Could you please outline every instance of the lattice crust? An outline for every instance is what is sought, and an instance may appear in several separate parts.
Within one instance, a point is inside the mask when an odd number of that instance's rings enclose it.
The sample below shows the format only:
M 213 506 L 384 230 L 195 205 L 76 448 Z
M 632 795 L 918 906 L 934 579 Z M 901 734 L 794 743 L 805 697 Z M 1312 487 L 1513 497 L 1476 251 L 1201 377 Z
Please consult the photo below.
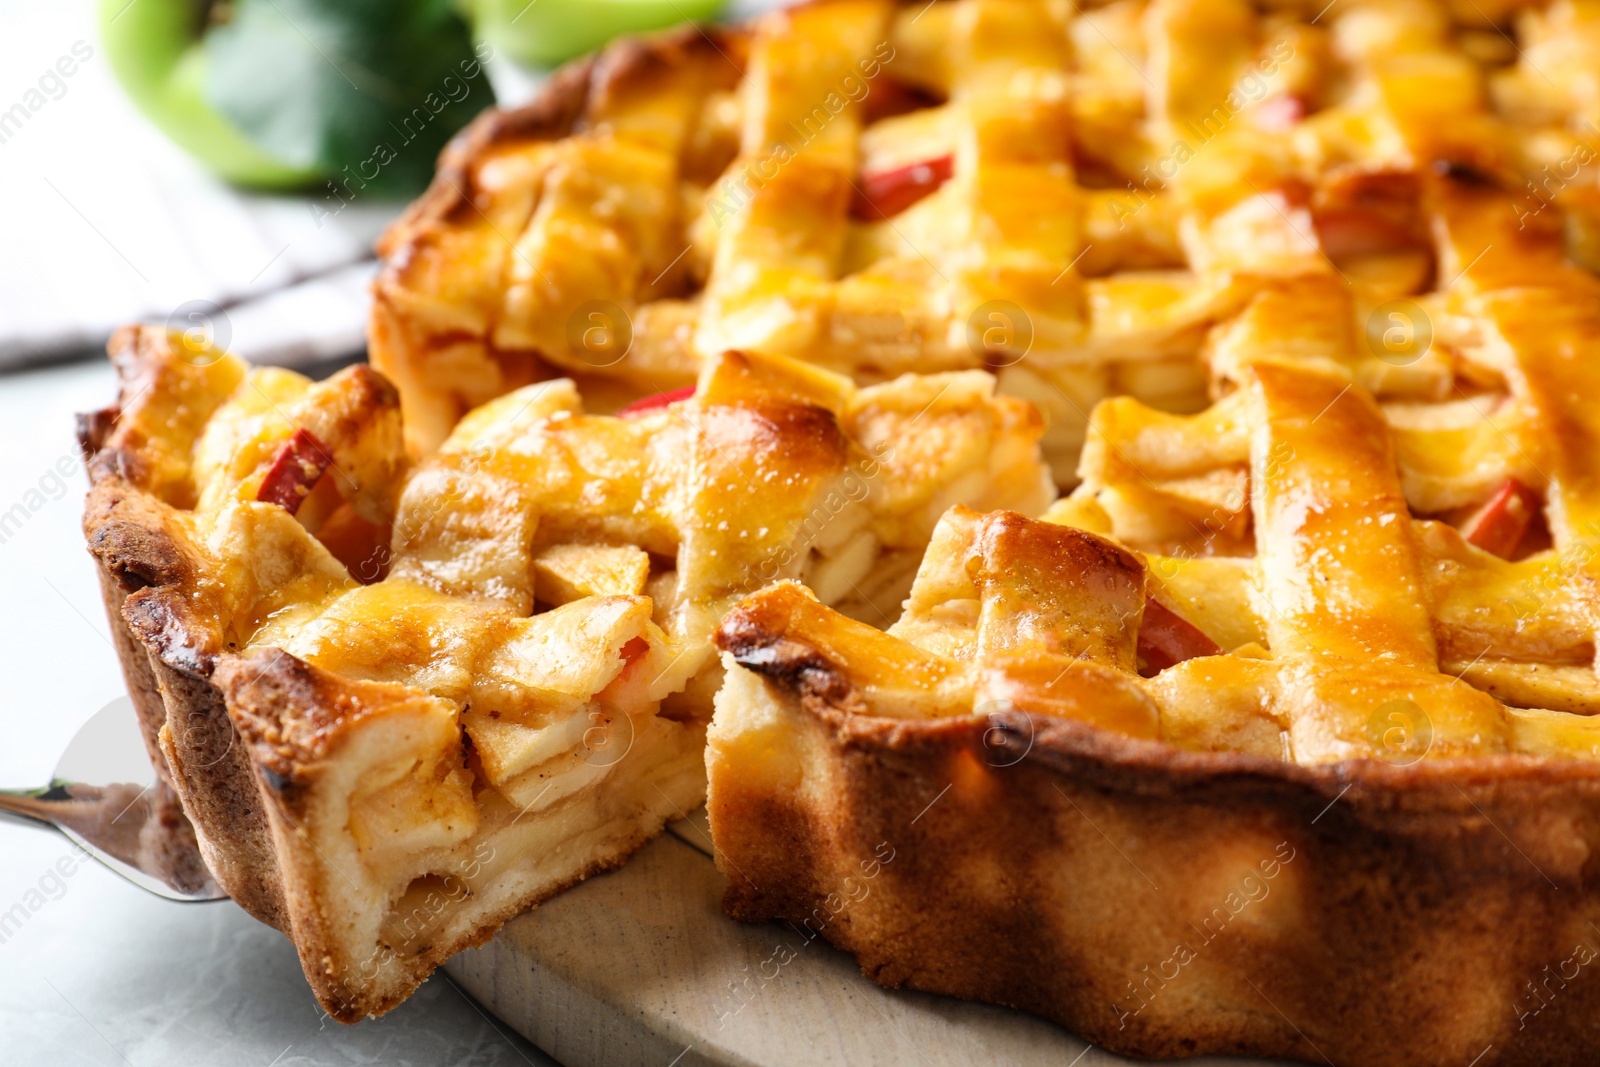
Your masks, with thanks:
M 85 423 L 96 485 L 85 521 L 92 547 L 122 586 L 114 611 L 149 652 L 167 707 L 148 714 L 213 869 L 226 889 L 294 937 L 313 985 L 329 1012 L 347 1021 L 394 1005 L 446 955 L 484 937 L 514 912 L 621 858 L 704 796 L 702 740 L 720 670 L 709 640 L 728 604 L 773 579 L 803 577 L 831 604 L 890 623 L 939 515 L 955 502 L 1041 512 L 1055 493 L 1037 450 L 1041 421 L 1027 403 L 993 396 L 993 379 L 980 371 L 909 377 L 870 387 L 786 358 L 727 354 L 707 363 L 692 397 L 662 397 L 616 416 L 587 415 L 570 379 L 531 384 L 470 413 L 424 463 L 406 464 L 396 391 L 365 366 L 316 384 L 286 370 L 257 369 L 150 329 L 124 331 L 112 347 L 125 383 L 120 410 Z M 197 744 L 220 730 L 227 744 Z
M 647 391 L 691 382 L 699 359 L 726 349 L 788 353 L 870 382 L 908 371 L 988 366 L 1048 414 L 1046 450 L 1061 485 L 1070 485 L 1092 405 L 1123 393 L 1170 412 L 1193 412 L 1227 392 L 1264 340 L 1279 358 L 1326 365 L 1398 405 L 1498 390 L 1494 368 L 1464 358 L 1472 343 L 1439 292 L 1422 297 L 1439 271 L 1420 183 L 1436 163 L 1519 190 L 1510 212 L 1524 225 L 1558 231 L 1578 264 L 1600 265 L 1596 100 L 1587 66 L 1600 33 L 1588 6 L 1406 2 L 1276 5 L 1258 12 L 1240 0 L 1130 0 L 1089 8 L 1043 0 L 971 0 L 899 6 L 877 0 L 820 0 L 734 30 L 630 44 L 564 76 L 535 109 L 486 118 L 448 152 L 433 192 L 387 237 L 373 328 L 373 361 L 401 384 L 417 450 L 435 447 L 463 408 L 562 368 Z M 1385 345 L 1393 299 L 1414 298 L 1400 330 L 1429 315 L 1434 343 L 1400 351 Z M 1504 435 L 1521 431 L 1508 411 Z
M 514 392 L 468 415 L 435 454 L 411 471 L 399 495 L 387 580 L 333 600 L 308 601 L 276 617 L 251 640 L 308 655 L 322 636 L 325 617 L 355 614 L 386 630 L 428 632 L 368 601 L 432 600 L 521 616 L 547 604 L 566 611 L 595 597 L 650 598 L 652 699 L 680 691 L 710 659 L 709 634 L 728 604 L 770 580 L 802 576 L 829 601 L 884 625 L 891 621 L 938 516 L 955 500 L 1042 512 L 1052 493 L 1037 455 L 1038 417 L 1026 403 L 992 396 L 992 378 L 973 372 L 907 378 L 860 390 L 845 379 L 778 357 L 754 358 L 731 353 L 709 363 L 696 395 L 622 417 L 586 415 L 570 379 L 539 383 Z M 340 661 L 341 671 L 393 670 L 396 635 L 379 639 L 364 629 L 356 663 Z
M 1047 516 L 1136 549 L 1133 555 L 1081 533 L 1049 535 L 1039 525 L 958 515 L 936 536 L 902 621 L 890 632 L 924 651 L 968 665 L 961 697 L 941 697 L 932 714 L 1003 700 L 1202 750 L 1238 750 L 1308 763 L 1370 755 L 1387 734 L 1385 708 L 1427 724 L 1430 757 L 1507 752 L 1594 757 L 1600 689 L 1596 676 L 1596 480 L 1600 467 L 1600 374 L 1591 355 L 1600 337 L 1600 280 L 1571 261 L 1563 232 L 1529 224 L 1488 172 L 1454 162 L 1414 178 L 1441 280 L 1432 302 L 1452 333 L 1449 361 L 1461 365 L 1436 401 L 1377 402 L 1353 369 L 1356 343 L 1324 313 L 1325 277 L 1264 289 L 1210 340 L 1225 351 L 1237 388 L 1196 416 L 1166 414 L 1130 398 L 1107 399 L 1094 410 L 1078 489 Z M 1059 570 L 1023 583 L 1029 550 Z M 1004 629 L 1020 615 L 1036 641 L 1032 647 Z M 1095 603 L 1073 604 L 1065 590 L 1095 588 Z M 1140 632 L 1147 602 L 1158 612 L 1154 636 Z M 1407 131 L 1416 145 L 1440 131 L 1426 124 Z M 902 707 L 903 694 L 890 683 L 882 707 Z M 763 595 L 780 605 L 799 595 L 792 588 Z M 1060 618 L 1039 615 L 1059 598 Z
M 1260 293 L 1242 317 L 1217 331 L 1236 357 L 1239 388 L 1197 416 L 1168 415 L 1128 398 L 1107 399 L 1094 412 L 1078 490 L 1046 516 L 1137 549 L 1133 554 L 1083 532 L 1050 534 L 1040 524 L 955 514 L 935 538 L 903 618 L 889 633 L 950 663 L 917 668 L 964 679 L 962 692 L 917 710 L 894 681 L 866 703 L 885 714 L 947 714 L 1002 700 L 1201 750 L 1238 750 L 1306 763 L 1371 755 L 1387 734 L 1386 708 L 1426 725 L 1430 757 L 1511 751 L 1541 755 L 1598 756 L 1596 652 L 1596 479 L 1600 466 L 1600 373 L 1590 355 L 1600 335 L 1600 281 L 1566 260 L 1558 234 L 1522 226 L 1505 193 L 1481 176 L 1456 170 L 1421 180 L 1443 280 L 1438 307 L 1460 322 L 1461 358 L 1494 373 L 1502 391 L 1437 403 L 1381 406 L 1338 365 L 1351 346 L 1347 335 L 1323 334 L 1331 360 L 1287 358 L 1268 309 L 1279 294 Z M 792 587 L 765 594 L 779 612 L 797 611 Z M 1158 614 L 1154 635 L 1141 633 L 1147 602 Z M 830 637 L 822 647 L 852 649 L 853 642 Z M 890 649 L 886 664 L 917 654 Z M 847 655 L 870 678 L 883 673 Z
M 1255 528 L 1266 532 L 1253 559 L 1144 555 L 1080 528 L 955 508 L 936 532 L 901 620 L 884 635 L 831 613 L 795 583 L 771 587 L 744 602 L 721 631 L 723 647 L 758 665 L 761 647 L 781 638 L 791 661 L 815 652 L 818 671 L 835 671 L 846 685 L 827 697 L 856 713 L 913 718 L 961 715 L 1004 708 L 1081 720 L 1115 732 L 1197 751 L 1242 752 L 1308 764 L 1395 754 L 1391 732 L 1399 722 L 1418 758 L 1518 752 L 1543 756 L 1600 757 L 1594 694 L 1591 592 L 1556 574 L 1563 563 L 1555 549 L 1510 564 L 1469 545 L 1450 526 L 1410 517 L 1381 415 L 1370 397 L 1327 376 L 1270 364 L 1257 367 L 1231 407 L 1245 425 Z M 1223 646 L 1155 671 L 1149 657 L 1174 610 Z M 1058 505 L 1046 518 L 1113 526 L 1086 494 Z M 1503 607 L 1532 588 L 1546 590 L 1549 600 L 1519 617 Z M 1204 433 L 1201 416 L 1188 429 Z

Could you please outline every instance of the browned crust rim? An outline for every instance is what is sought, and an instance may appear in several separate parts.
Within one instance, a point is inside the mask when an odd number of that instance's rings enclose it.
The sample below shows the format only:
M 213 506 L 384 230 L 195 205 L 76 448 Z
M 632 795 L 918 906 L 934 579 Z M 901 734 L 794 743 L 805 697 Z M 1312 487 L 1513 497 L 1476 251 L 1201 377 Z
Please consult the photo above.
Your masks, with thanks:
M 685 62 L 693 53 L 713 50 L 733 62 L 728 53 L 740 53 L 747 33 L 737 28 L 691 24 L 656 34 L 622 39 L 593 54 L 572 61 L 558 68 L 532 100 L 513 109 L 491 108 L 477 117 L 451 139 L 441 154 L 434 179 L 424 193 L 383 233 L 376 250 L 387 271 L 403 267 L 414 234 L 428 223 L 446 221 L 459 212 L 472 210 L 474 195 L 471 166 L 493 146 L 520 141 L 556 140 L 578 131 L 591 101 L 603 101 L 608 95 L 653 79 L 665 70 Z
M 786 688 L 811 715 L 827 721 L 844 747 L 912 751 L 926 747 L 941 750 L 976 741 L 1009 766 L 1027 758 L 1107 789 L 1149 797 L 1178 796 L 1225 781 L 1242 787 L 1281 782 L 1323 799 L 1342 797 L 1352 805 L 1379 811 L 1429 798 L 1449 801 L 1435 810 L 1467 810 L 1471 800 L 1454 790 L 1456 786 L 1532 781 L 1561 786 L 1600 782 L 1600 763 L 1582 760 L 1556 761 L 1525 755 L 1482 755 L 1398 763 L 1375 759 L 1355 759 L 1312 765 L 1290 763 L 1243 752 L 1203 752 L 1183 750 L 1167 743 L 1129 737 L 1073 720 L 1016 710 L 929 719 L 904 719 L 871 715 L 857 689 L 841 669 L 815 649 L 770 630 L 742 608 L 734 608 L 717 634 L 718 648 L 732 655 L 736 663 Z
M 746 922 L 782 920 L 855 955 L 864 975 L 877 982 L 998 1003 L 1045 1017 L 1116 1054 L 1163 1059 L 1208 1055 L 1268 1056 L 1371 1067 L 1447 1067 L 1483 1053 L 1479 1067 L 1552 1067 L 1593 1063 L 1592 1019 L 1600 991 L 1574 980 L 1547 992 L 1548 972 L 1570 965 L 1574 942 L 1600 943 L 1578 919 L 1595 913 L 1591 852 L 1574 858 L 1569 839 L 1543 839 L 1546 818 L 1592 839 L 1600 781 L 1549 767 L 1477 761 L 1459 779 L 1432 769 L 1346 766 L 1324 775 L 1281 775 L 1217 760 L 1170 760 L 1158 742 L 1117 742 L 1095 727 L 1019 714 L 1004 727 L 1041 726 L 1029 755 L 1013 765 L 995 753 L 992 721 L 981 717 L 909 722 L 843 713 L 806 699 L 800 713 L 816 725 L 803 772 L 828 783 L 830 802 L 819 806 L 712 779 L 712 823 L 729 915 Z M 1177 899 L 1154 912 L 1130 898 L 1115 913 L 1121 927 L 1167 927 L 1222 901 L 1196 899 L 1143 852 L 1136 861 L 1116 852 L 1131 835 L 1150 834 L 1166 857 L 1204 872 L 1225 855 L 1207 850 L 1232 831 L 1253 842 L 1267 826 L 1281 830 L 1305 884 L 1290 893 L 1302 916 L 1255 957 L 1234 945 L 1208 949 L 1195 939 L 1211 977 L 1176 982 L 1147 1009 L 1133 989 L 1143 983 L 1193 924 L 1155 951 L 1128 950 L 1142 940 L 1108 929 L 1056 943 L 1047 887 L 1021 873 L 1022 885 L 1000 909 L 953 878 L 975 854 L 1004 870 L 1008 859 L 1060 866 L 1067 894 L 1100 892 L 1080 859 L 1096 851 L 1130 896 L 1152 875 Z M 1505 916 L 1507 898 L 1519 914 L 1501 953 L 1468 955 L 1452 979 L 1424 954 L 1431 938 L 1471 942 Z M 1481 1038 L 1462 1056 L 1436 1032 L 1455 1006 L 1439 992 L 1476 985 L 1502 1009 L 1499 1018 L 1478 1016 L 1463 1031 Z M 944 797 L 953 759 L 988 756 L 1000 792 L 974 811 Z M 1049 829 L 1058 813 L 1084 822 L 1080 838 L 1067 845 Z M 1329 963 L 1327 941 L 1349 936 L 1348 958 Z M 1190 846 L 1184 834 L 1202 826 L 1211 844 Z M 1422 1024 L 1414 1036 L 1396 1028 L 1407 1020 Z M 985 852 L 984 837 L 1007 843 Z M 1412 885 L 1396 880 L 1415 867 Z
M 1021 709 L 916 720 L 871 714 L 841 665 L 742 606 L 725 621 L 717 642 L 734 661 L 762 679 L 788 748 L 779 778 L 766 778 L 733 732 L 711 741 L 711 819 L 729 914 L 744 921 L 788 920 L 852 953 L 873 981 L 998 1003 L 1039 1014 L 1114 1052 L 1158 1059 L 1221 1053 L 1384 1067 L 1431 1067 L 1478 1061 L 1481 1067 L 1550 1067 L 1593 1063 L 1600 988 L 1573 975 L 1599 952 L 1600 764 L 1517 755 L 1451 757 L 1402 765 L 1366 758 L 1304 767 L 1246 753 L 1195 752 Z M 1194 925 L 1220 902 L 1219 877 L 1281 838 L 1294 873 L 1271 890 L 1290 903 L 1268 925 L 1215 935 Z M 1190 971 L 1172 946 L 1183 945 L 1198 962 Z

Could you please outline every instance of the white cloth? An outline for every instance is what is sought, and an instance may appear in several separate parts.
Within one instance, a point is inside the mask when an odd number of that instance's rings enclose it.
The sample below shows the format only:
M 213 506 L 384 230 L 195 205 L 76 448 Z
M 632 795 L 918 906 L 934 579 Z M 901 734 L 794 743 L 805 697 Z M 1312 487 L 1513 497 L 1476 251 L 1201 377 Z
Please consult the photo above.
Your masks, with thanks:
M 99 40 L 93 3 L 47 4 L 0 0 L 0 114 L 11 112 L 12 122 L 0 126 L 0 202 L 9 206 L 0 269 L 0 369 L 77 355 L 102 345 L 112 329 L 128 321 L 163 322 L 190 302 L 203 301 L 226 308 L 220 328 L 241 353 L 255 359 L 292 361 L 361 350 L 365 313 L 364 285 L 375 237 L 403 205 L 390 201 L 355 202 L 317 224 L 310 197 L 251 194 L 227 187 L 173 146 L 135 110 L 116 84 Z M 73 74 L 63 77 L 57 64 L 65 56 Z

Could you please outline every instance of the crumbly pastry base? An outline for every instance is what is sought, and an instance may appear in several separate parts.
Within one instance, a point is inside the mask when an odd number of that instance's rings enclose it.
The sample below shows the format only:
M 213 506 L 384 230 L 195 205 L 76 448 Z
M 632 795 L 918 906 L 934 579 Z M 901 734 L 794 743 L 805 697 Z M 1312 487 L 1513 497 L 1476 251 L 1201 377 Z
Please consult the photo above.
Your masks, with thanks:
M 201 854 L 220 887 L 253 917 L 286 933 L 295 943 L 312 990 L 330 1016 L 346 1024 L 397 1007 L 444 959 L 489 940 L 504 922 L 590 876 L 616 868 L 657 833 L 669 818 L 697 806 L 704 791 L 700 730 L 686 729 L 684 742 L 645 770 L 657 788 L 639 790 L 652 809 L 642 820 L 595 817 L 582 794 L 564 802 L 574 810 L 564 819 L 557 808 L 540 816 L 541 827 L 555 816 L 556 826 L 535 844 L 526 832 L 487 838 L 487 854 L 539 848 L 542 860 L 522 876 L 497 881 L 492 892 L 446 916 L 435 905 L 421 904 L 424 919 L 442 918 L 417 952 L 352 955 L 348 933 L 324 925 L 329 911 L 349 911 L 351 888 L 319 877 L 317 846 L 303 832 L 307 813 L 296 807 L 293 791 L 278 788 L 254 766 L 229 716 L 223 691 L 195 664 L 183 664 L 175 653 L 187 646 L 184 619 L 167 616 L 135 635 L 126 610 L 129 595 L 151 587 L 182 590 L 188 574 L 180 541 L 163 528 L 162 517 L 138 490 L 112 478 L 92 490 L 85 523 L 90 550 L 98 561 L 103 597 L 126 682 L 158 774 L 176 793 L 194 827 Z M 278 664 L 255 679 L 258 685 L 284 684 L 279 700 L 292 703 L 299 661 L 280 655 Z M 149 619 L 149 613 L 134 606 L 131 617 Z
M 762 672 L 731 670 L 709 741 L 710 813 L 731 914 L 744 921 L 785 920 L 854 954 L 873 981 L 1010 1005 L 1057 1021 L 1094 1043 L 1123 1054 L 1162 1058 L 1225 1053 L 1384 1067 L 1590 1064 L 1599 1045 L 1600 989 L 1585 973 L 1600 956 L 1593 854 L 1600 843 L 1600 767 L 1505 755 L 1396 766 L 1373 760 L 1304 768 L 1240 754 L 1198 753 L 1116 735 L 1071 720 L 1016 712 L 913 721 L 852 713 L 850 684 L 807 651 L 786 648 L 776 635 L 746 634 L 770 653 Z

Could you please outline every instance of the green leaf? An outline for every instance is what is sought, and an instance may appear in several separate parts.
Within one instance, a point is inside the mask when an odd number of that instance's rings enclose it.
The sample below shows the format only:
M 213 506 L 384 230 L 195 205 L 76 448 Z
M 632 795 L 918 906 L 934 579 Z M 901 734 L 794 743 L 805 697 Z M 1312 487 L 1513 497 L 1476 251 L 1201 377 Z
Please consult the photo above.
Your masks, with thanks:
M 412 195 L 424 187 L 434 171 L 437 154 L 452 134 L 494 98 L 467 28 L 449 0 L 233 0 L 229 21 L 206 34 L 207 98 L 252 143 L 287 167 L 315 170 L 347 187 L 350 194 Z

